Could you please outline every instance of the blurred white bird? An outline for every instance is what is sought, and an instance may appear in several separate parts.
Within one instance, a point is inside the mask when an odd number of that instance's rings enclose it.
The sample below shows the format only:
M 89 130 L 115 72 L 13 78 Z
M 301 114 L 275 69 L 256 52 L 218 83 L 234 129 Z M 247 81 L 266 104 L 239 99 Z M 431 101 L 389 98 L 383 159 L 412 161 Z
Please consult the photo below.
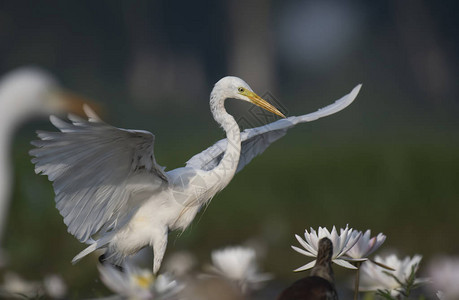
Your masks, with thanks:
M 226 99 L 231 98 L 250 102 L 284 118 L 280 111 L 254 93 L 247 83 L 236 77 L 224 77 L 215 84 L 210 96 L 210 107 L 214 118 L 225 130 L 227 137 L 189 160 L 184 167 L 165 172 L 156 162 L 154 155 L 154 135 L 145 131 L 118 129 L 102 122 L 90 109 L 86 108 L 88 121 L 70 115 L 71 124 L 52 116 L 49 120 L 62 132 L 37 132 L 40 140 L 32 142 L 36 148 L 29 153 L 36 158 L 31 161 L 36 165 L 35 172 L 47 175 L 53 184 L 56 195 L 56 204 L 70 233 L 81 241 L 91 245 L 74 258 L 73 263 L 99 248 L 106 248 L 103 260 L 119 265 L 126 256 L 133 254 L 146 246 L 152 245 L 154 253 L 153 274 L 158 271 L 166 249 L 168 231 L 179 229 L 184 230 L 190 224 L 201 207 L 209 202 L 215 194 L 227 186 L 235 174 L 272 143 L 284 135 L 288 129 L 298 123 L 311 121 L 338 112 L 350 104 L 358 94 L 361 85 L 335 103 L 308 115 L 285 118 L 261 127 L 246 130 L 241 133 L 235 119 L 226 112 L 224 105 Z
M 52 75 L 41 69 L 33 67 L 23 67 L 14 70 L 4 75 L 0 80 L 0 194 L 0 247 L 1 249 L 12 188 L 12 176 L 10 150 L 11 145 L 14 135 L 16 129 L 26 121 L 34 117 L 44 117 L 53 114 L 59 114 L 65 112 L 82 112 L 81 108 L 83 102 L 79 97 L 64 91 L 58 84 Z

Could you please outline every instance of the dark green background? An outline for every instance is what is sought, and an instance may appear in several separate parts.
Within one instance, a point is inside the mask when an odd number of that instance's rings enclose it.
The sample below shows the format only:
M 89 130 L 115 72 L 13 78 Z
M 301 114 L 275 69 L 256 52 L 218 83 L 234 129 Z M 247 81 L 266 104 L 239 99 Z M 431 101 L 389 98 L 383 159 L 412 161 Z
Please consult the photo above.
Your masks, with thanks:
M 167 253 L 185 249 L 196 255 L 202 263 L 210 261 L 210 250 L 255 239 L 267 247 L 267 255 L 262 262 L 264 270 L 274 273 L 279 282 L 289 282 L 301 276 L 290 271 L 309 260 L 289 248 L 296 243 L 293 234 L 302 234 L 304 228 L 333 225 L 385 233 L 388 237 L 382 249 L 398 251 L 401 255 L 423 254 L 426 262 L 436 254 L 458 254 L 459 137 L 457 68 L 459 51 L 457 5 L 454 1 L 429 2 L 425 1 L 383 2 L 351 1 L 339 2 L 340 7 L 357 12 L 360 24 L 346 51 L 329 59 L 334 63 L 313 65 L 288 63 L 281 53 L 280 16 L 287 7 L 299 3 L 295 1 L 271 1 L 268 8 L 267 25 L 260 34 L 272 34 L 272 42 L 264 47 L 272 52 L 273 88 L 264 83 L 252 87 L 259 95 L 269 91 L 292 115 L 305 114 L 328 104 L 349 92 L 358 82 L 364 85 L 355 103 L 336 115 L 296 127 L 238 174 L 227 188 L 214 198 L 209 206 L 180 237 L 171 234 Z M 201 1 L 180 2 L 156 1 L 121 2 L 117 1 L 4 1 L 0 6 L 0 70 L 2 74 L 16 67 L 33 64 L 46 68 L 56 75 L 64 86 L 103 104 L 105 119 L 114 126 L 149 130 L 156 134 L 156 156 L 159 163 L 173 169 L 223 136 L 209 113 L 208 96 L 213 84 L 231 71 L 231 31 L 237 19 L 237 9 L 227 12 L 231 4 L 257 14 L 260 4 Z M 95 267 L 96 257 L 92 256 L 73 266 L 69 262 L 84 247 L 68 233 L 54 205 L 52 187 L 45 177 L 35 175 L 28 153 L 36 129 L 52 129 L 46 120 L 32 120 L 19 130 L 13 144 L 15 184 L 5 243 L 10 259 L 8 268 L 30 279 L 38 279 L 49 273 L 60 273 L 69 285 L 72 297 L 97 296 L 105 293 Z M 150 102 L 138 101 L 129 88 L 131 59 L 138 51 L 168 53 L 177 58 L 191 56 L 201 65 L 204 82 L 199 91 L 188 97 L 180 85 L 165 89 Z M 249 106 L 231 102 L 226 106 L 244 124 L 260 124 L 249 113 Z M 351 273 L 336 267 L 337 277 L 344 281 Z M 237 73 L 250 84 L 258 74 Z M 305 9 L 312 9 L 317 2 L 311 1 Z M 167 71 L 159 69 L 152 72 L 159 74 Z M 327 1 L 331 5 L 338 5 L 338 1 Z M 182 76 L 188 77 L 185 67 Z

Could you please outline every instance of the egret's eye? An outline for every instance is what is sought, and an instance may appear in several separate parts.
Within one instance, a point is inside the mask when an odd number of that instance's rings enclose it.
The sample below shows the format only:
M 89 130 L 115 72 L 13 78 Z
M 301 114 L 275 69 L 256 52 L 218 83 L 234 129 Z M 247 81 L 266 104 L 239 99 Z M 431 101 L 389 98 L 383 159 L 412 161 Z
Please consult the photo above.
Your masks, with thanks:
M 242 93 L 246 90 L 242 87 L 239 87 L 238 90 L 241 94 Z

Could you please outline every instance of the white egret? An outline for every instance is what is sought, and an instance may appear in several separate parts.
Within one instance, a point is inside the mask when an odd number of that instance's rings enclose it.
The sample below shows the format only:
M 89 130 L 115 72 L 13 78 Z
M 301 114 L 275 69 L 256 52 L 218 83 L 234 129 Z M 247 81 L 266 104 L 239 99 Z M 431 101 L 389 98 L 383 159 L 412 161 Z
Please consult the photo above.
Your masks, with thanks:
M 11 145 L 16 129 L 29 119 L 35 117 L 46 117 L 52 114 L 58 114 L 70 112 L 82 112 L 81 108 L 83 101 L 76 96 L 66 92 L 60 87 L 56 79 L 49 73 L 41 69 L 34 67 L 22 67 L 6 73 L 0 80 L 0 194 L 0 246 L 3 239 L 3 235 L 5 230 L 7 213 L 11 196 L 12 180 L 11 160 L 10 151 Z
M 168 232 L 177 229 L 184 230 L 190 224 L 201 207 L 209 202 L 215 194 L 227 186 L 236 172 L 240 170 L 256 156 L 261 153 L 272 143 L 284 135 L 288 129 L 298 123 L 311 121 L 337 112 L 349 105 L 359 93 L 360 85 L 337 102 L 314 113 L 302 116 L 285 118 L 261 127 L 246 130 L 241 133 L 235 119 L 226 112 L 224 105 L 226 99 L 231 98 L 250 102 L 284 118 L 280 111 L 254 93 L 247 83 L 236 77 L 225 77 L 215 84 L 210 96 L 210 106 L 213 117 L 225 130 L 227 137 L 190 159 L 185 166 L 167 172 L 157 164 L 154 155 L 154 135 L 145 131 L 119 129 L 104 123 L 91 111 L 87 108 L 88 121 L 70 115 L 71 124 L 52 116 L 50 120 L 61 132 L 37 132 L 40 140 L 32 142 L 36 148 L 29 153 L 34 156 L 35 172 L 45 174 L 54 185 L 56 205 L 68 227 L 68 231 L 81 241 L 91 245 L 73 259 L 74 263 L 98 248 L 105 248 L 104 260 L 118 265 L 128 256 L 149 245 L 154 248 L 153 274 L 158 271 L 166 249 Z

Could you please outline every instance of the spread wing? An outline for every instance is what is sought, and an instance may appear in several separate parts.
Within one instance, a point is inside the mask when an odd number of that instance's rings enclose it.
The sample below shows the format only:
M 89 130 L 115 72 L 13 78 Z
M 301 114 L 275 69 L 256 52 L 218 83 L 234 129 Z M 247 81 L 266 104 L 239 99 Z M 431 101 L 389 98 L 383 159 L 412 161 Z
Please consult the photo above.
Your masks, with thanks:
M 254 128 L 244 130 L 241 134 L 241 154 L 237 170 L 238 173 L 241 170 L 256 156 L 262 153 L 273 143 L 285 135 L 288 129 L 300 123 L 313 121 L 340 111 L 352 103 L 360 91 L 361 85 L 360 83 L 348 94 L 337 100 L 332 104 L 318 110 L 318 111 L 305 115 L 281 119 L 266 125 Z M 222 158 L 227 146 L 227 139 L 222 139 L 204 151 L 194 156 L 187 162 L 186 166 L 206 170 L 210 170 L 216 167 Z
M 69 115 L 70 123 L 65 122 L 53 116 L 49 117 L 52 123 L 61 132 L 37 132 L 39 139 L 31 143 L 37 148 L 31 150 L 30 154 L 36 158 L 31 159 L 35 166 L 35 171 L 48 176 L 54 187 L 56 206 L 62 215 L 70 233 L 83 242 L 87 241 L 93 235 L 102 230 L 109 230 L 115 228 L 145 199 L 139 196 L 145 191 L 154 191 L 167 181 L 167 176 L 155 160 L 153 151 L 155 136 L 149 132 L 142 131 L 119 129 L 102 122 L 87 106 L 85 110 L 89 117 L 88 121 Z

